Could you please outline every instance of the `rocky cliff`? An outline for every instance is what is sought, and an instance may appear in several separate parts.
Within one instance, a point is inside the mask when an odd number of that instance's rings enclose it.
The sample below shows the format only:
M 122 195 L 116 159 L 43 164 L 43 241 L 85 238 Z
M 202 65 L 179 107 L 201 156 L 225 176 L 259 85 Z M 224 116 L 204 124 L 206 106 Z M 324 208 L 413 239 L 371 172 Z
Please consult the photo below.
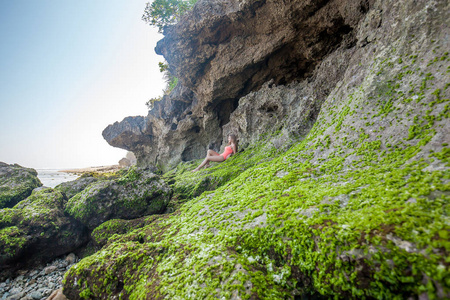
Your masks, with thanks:
M 374 10 L 366 17 L 374 1 L 361 0 L 352 1 L 199 1 L 178 25 L 167 28 L 164 39 L 157 43 L 156 52 L 163 55 L 168 62 L 171 72 L 179 78 L 179 84 L 171 95 L 158 102 L 147 117 L 129 117 L 106 128 L 102 134 L 111 145 L 132 151 L 136 154 L 140 164 L 159 164 L 165 167 L 204 156 L 209 144 L 218 151 L 222 144 L 223 136 L 231 132 L 240 134 L 241 143 L 246 144 L 273 124 L 272 116 L 277 118 L 277 129 L 284 127 L 286 131 L 295 135 L 300 135 L 313 124 L 322 103 L 331 90 L 342 77 L 353 53 L 373 40 L 376 29 L 382 34 L 382 30 L 380 11 Z M 295 82 L 303 82 L 300 87 L 294 89 L 284 106 L 276 100 L 257 104 L 255 118 L 264 128 L 252 128 L 224 125 L 229 124 L 231 115 L 239 105 L 239 99 L 266 86 L 285 86 Z M 290 126 L 281 126 L 285 120 Z M 253 137 L 247 138 L 249 131 Z
M 178 24 L 166 30 L 155 51 L 164 55 L 180 84 L 145 117 L 130 117 L 108 127 L 103 134 L 111 145 L 133 151 L 141 164 L 158 164 L 167 169 L 181 161 L 202 157 L 209 143 L 218 148 L 223 146 L 224 136 L 230 132 L 238 133 L 243 151 L 225 162 L 198 173 L 190 173 L 198 162 L 184 162 L 162 176 L 174 191 L 171 202 L 174 213 L 137 220 L 98 226 L 102 250 L 82 260 L 65 275 L 64 292 L 69 298 L 109 299 L 114 297 L 136 299 L 280 299 L 314 297 L 366 299 L 446 299 L 450 297 L 449 266 L 450 238 L 449 205 L 449 127 L 449 2 L 444 0 L 302 1 L 275 1 L 201 0 Z

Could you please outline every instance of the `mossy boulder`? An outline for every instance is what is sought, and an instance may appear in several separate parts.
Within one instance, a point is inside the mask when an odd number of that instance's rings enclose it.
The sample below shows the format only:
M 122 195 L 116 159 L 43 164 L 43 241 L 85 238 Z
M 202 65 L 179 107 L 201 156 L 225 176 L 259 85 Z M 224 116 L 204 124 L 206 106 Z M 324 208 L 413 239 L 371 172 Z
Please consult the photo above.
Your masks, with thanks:
M 131 168 L 127 173 L 118 179 L 101 181 L 93 183 L 70 199 L 66 205 L 65 212 L 85 224 L 91 231 L 104 222 L 111 219 L 132 219 L 141 217 L 147 215 L 156 214 L 164 212 L 172 194 L 170 187 L 158 176 L 144 169 Z
M 98 178 L 88 174 L 81 177 L 75 180 L 67 182 L 62 183 L 56 186 L 55 189 L 59 191 L 65 195 L 67 199 L 69 199 L 76 195 L 78 193 L 82 191 L 89 185 L 99 180 L 98 179 Z
M 5 208 L 0 210 L 0 272 L 2 276 L 6 276 L 11 272 L 21 267 L 28 266 L 45 262 L 63 254 L 73 251 L 85 243 L 88 238 L 88 233 L 85 227 L 80 223 L 69 217 L 64 214 L 64 207 L 65 201 L 64 197 L 61 193 L 50 188 L 35 191 L 27 198 L 16 205 L 12 208 Z
M 30 195 L 35 188 L 42 186 L 42 184 L 38 178 L 37 173 L 34 169 L 21 167 L 21 166 L 16 164 L 9 165 L 0 161 L 0 208 L 12 207 L 16 204 Z
M 94 246 L 100 248 L 107 244 L 108 240 L 112 237 L 116 235 L 122 235 L 145 226 L 153 222 L 158 219 L 160 215 L 151 215 L 153 216 L 144 217 L 136 219 L 131 220 L 115 219 L 109 220 L 103 223 L 91 232 L 91 236 Z

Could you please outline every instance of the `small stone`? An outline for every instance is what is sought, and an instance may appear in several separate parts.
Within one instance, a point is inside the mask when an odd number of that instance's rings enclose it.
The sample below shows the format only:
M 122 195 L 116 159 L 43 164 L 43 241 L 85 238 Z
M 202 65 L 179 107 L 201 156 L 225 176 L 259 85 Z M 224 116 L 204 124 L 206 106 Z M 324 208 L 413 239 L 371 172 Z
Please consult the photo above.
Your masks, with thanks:
M 282 171 L 278 171 L 276 174 L 277 177 L 282 178 L 289 174 L 289 172 L 287 171 L 281 170 Z
M 44 268 L 45 275 L 46 273 L 47 275 L 57 270 L 57 267 L 55 266 L 51 266 Z
M 30 272 L 29 276 L 32 277 L 36 276 L 39 272 L 35 270 L 31 271 L 33 272 Z
M 52 290 L 46 287 L 44 287 L 38 290 L 38 292 L 39 292 L 45 296 L 46 295 L 50 295 L 52 291 Z
M 25 293 L 22 292 L 18 293 L 8 297 L 9 298 L 5 298 L 8 300 L 19 300 L 25 295 L 23 294 Z
M 71 253 L 65 258 L 65 261 L 70 264 L 74 264 L 76 260 L 76 258 L 75 254 Z
M 29 295 L 32 299 L 41 300 L 39 299 L 43 298 L 43 295 L 38 291 L 36 291 L 29 294 Z
M 22 289 L 17 287 L 15 287 L 9 290 L 9 291 L 11 295 L 14 295 L 19 293 L 22 292 Z
M 404 203 L 413 204 L 417 203 L 417 200 L 414 198 L 410 198 Z
M 62 269 L 66 268 L 69 263 L 65 261 L 63 262 L 58 264 L 58 268 L 61 269 Z
M 59 289 L 52 292 L 52 293 L 47 300 L 67 300 L 67 299 L 62 292 L 62 288 Z

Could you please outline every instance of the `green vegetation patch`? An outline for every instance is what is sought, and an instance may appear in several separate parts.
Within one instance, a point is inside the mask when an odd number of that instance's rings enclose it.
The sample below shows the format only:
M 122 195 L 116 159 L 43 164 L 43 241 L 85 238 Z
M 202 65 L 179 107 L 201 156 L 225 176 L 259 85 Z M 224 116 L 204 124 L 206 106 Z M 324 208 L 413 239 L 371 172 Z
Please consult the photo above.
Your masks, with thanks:
M 7 228 L 0 229 L 0 242 L 2 246 L 2 250 L 0 254 L 2 261 L 7 258 L 13 257 L 18 251 L 20 251 L 23 246 L 26 242 L 26 237 L 23 232 L 17 226 L 5 227 Z
M 192 172 L 203 160 L 198 160 L 180 163 L 177 167 L 166 173 L 161 177 L 171 186 L 174 194 L 168 207 L 174 211 L 184 202 L 200 195 L 206 191 L 212 191 L 240 175 L 244 171 L 255 166 L 272 159 L 282 152 L 268 143 L 261 141 L 241 151 L 224 162 L 220 163 L 211 162 L 211 167 L 196 172 Z M 266 138 L 269 139 L 268 135 Z

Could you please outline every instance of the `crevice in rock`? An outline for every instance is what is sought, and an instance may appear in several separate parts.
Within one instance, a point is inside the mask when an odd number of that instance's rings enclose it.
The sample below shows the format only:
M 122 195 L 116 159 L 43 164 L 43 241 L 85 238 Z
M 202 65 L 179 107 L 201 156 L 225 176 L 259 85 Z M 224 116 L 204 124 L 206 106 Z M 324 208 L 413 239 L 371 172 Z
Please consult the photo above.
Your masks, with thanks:
M 213 108 L 212 109 L 216 114 L 218 118 L 219 124 L 220 128 L 221 127 L 229 122 L 231 113 L 235 111 L 235 110 L 238 106 L 239 98 L 234 98 L 236 99 L 228 99 L 224 100 L 217 105 Z

